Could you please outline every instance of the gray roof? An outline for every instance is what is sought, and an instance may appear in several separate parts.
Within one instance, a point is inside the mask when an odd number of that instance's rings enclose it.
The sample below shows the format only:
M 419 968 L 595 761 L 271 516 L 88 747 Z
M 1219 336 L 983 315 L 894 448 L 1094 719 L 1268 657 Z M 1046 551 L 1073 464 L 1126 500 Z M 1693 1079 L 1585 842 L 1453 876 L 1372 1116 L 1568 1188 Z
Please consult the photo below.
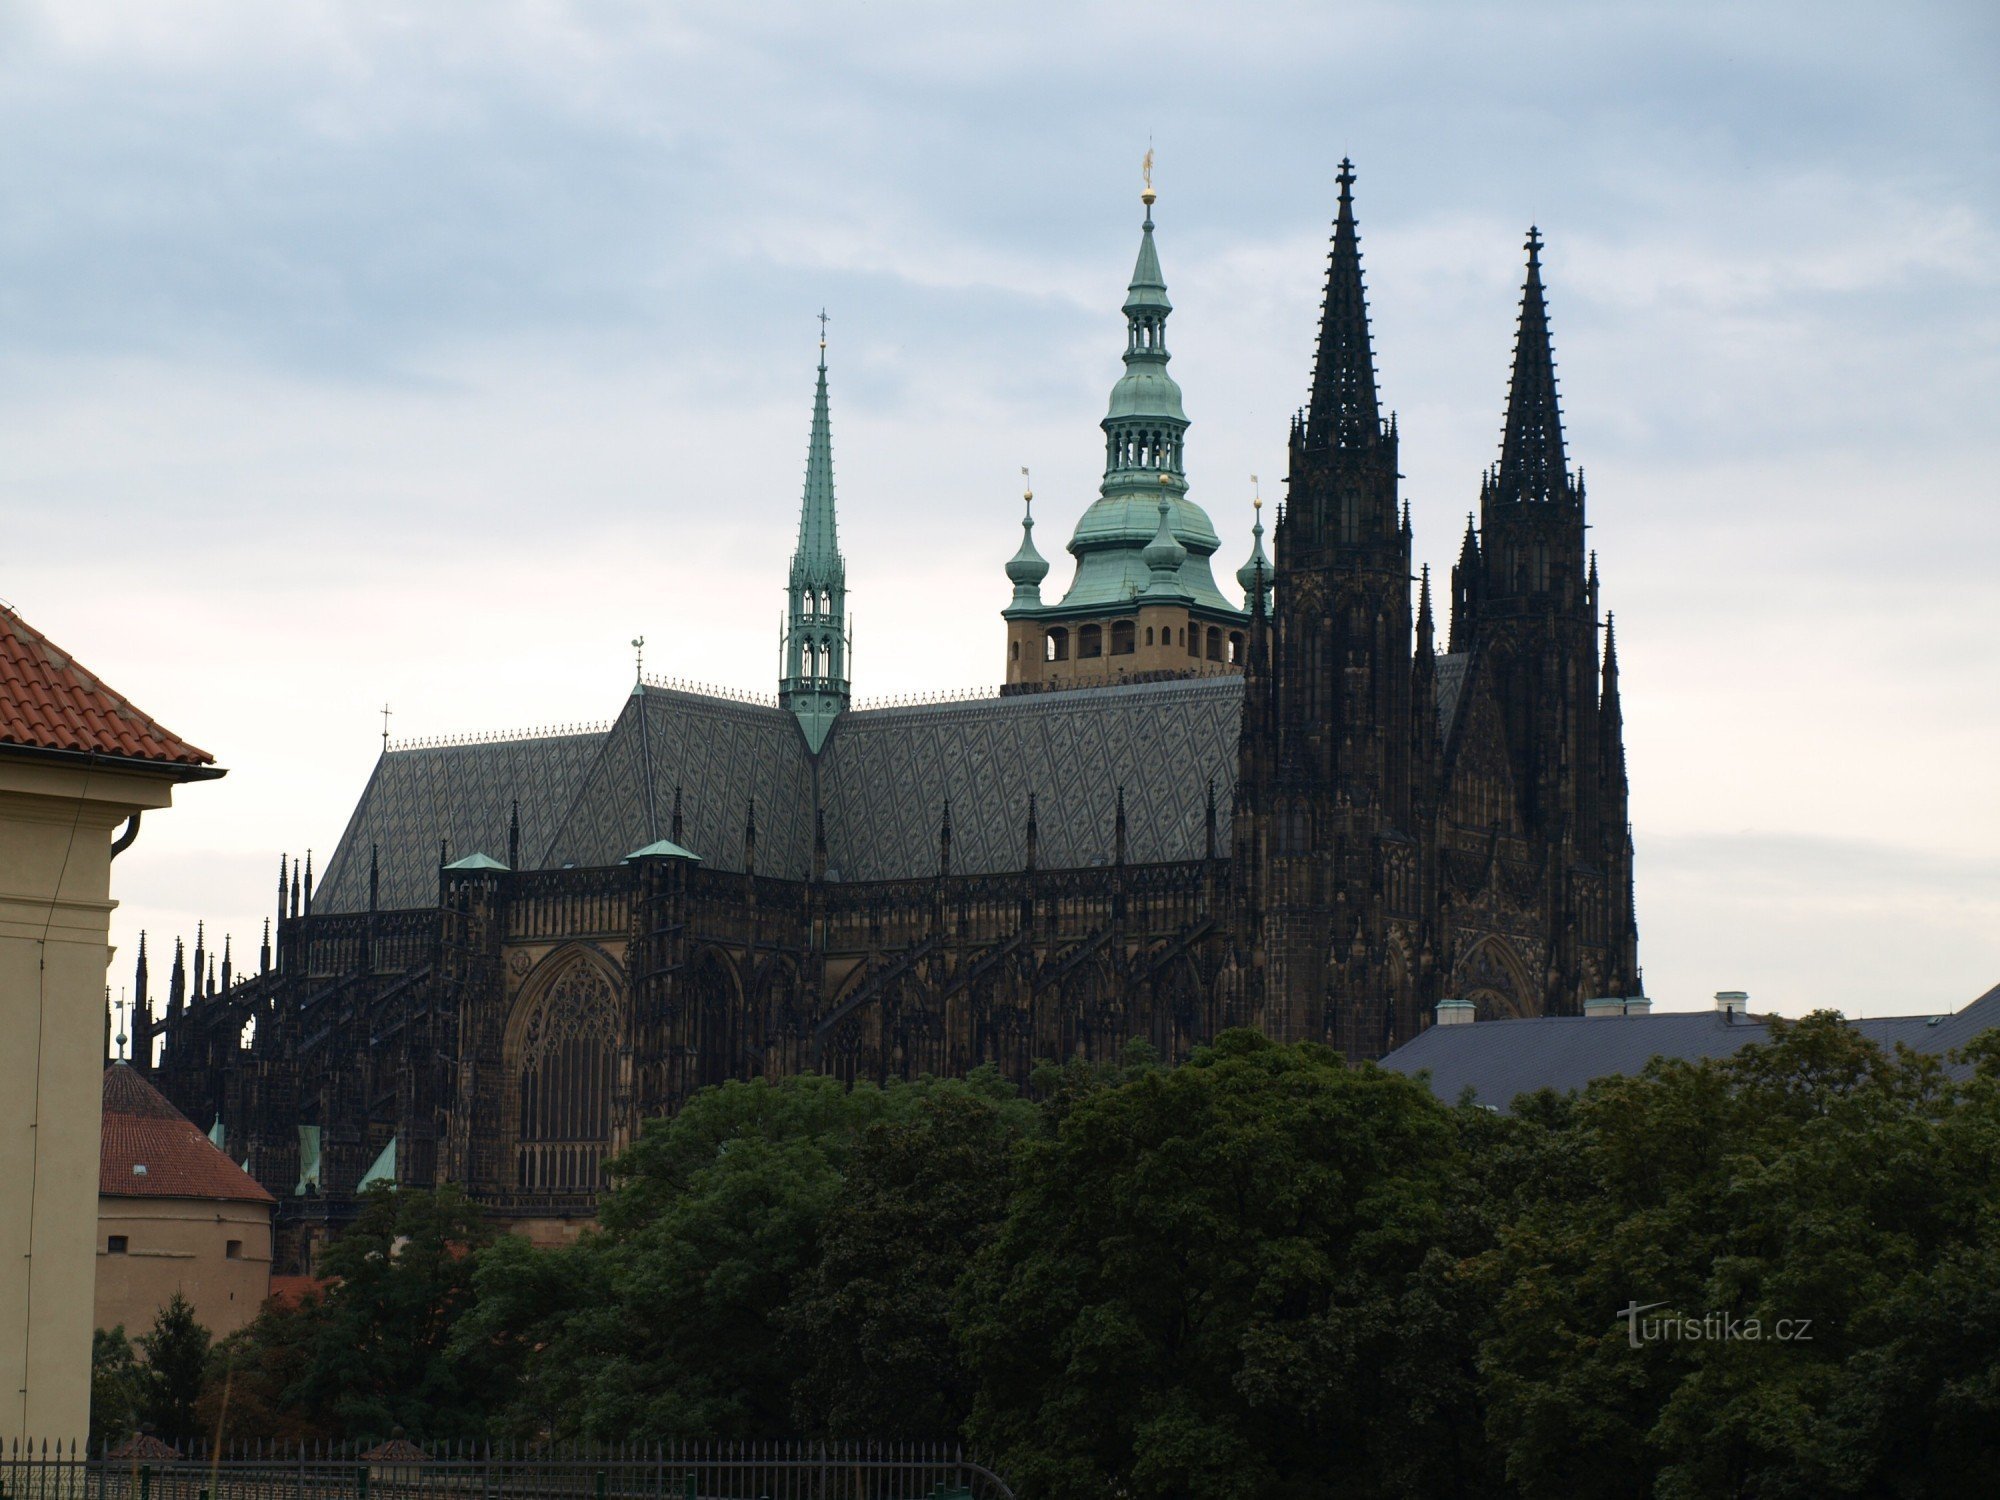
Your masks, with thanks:
M 366 910 L 371 846 L 379 846 L 380 903 L 384 910 L 432 905 L 438 896 L 438 846 L 445 841 L 453 858 L 479 852 L 505 859 L 511 806 L 519 798 L 523 863 L 551 839 L 608 735 L 597 732 L 394 749 L 381 755 L 334 853 L 322 869 L 314 899 L 315 911 Z
M 855 711 L 842 715 L 816 761 L 790 713 L 776 707 L 648 686 L 633 693 L 609 732 L 392 750 L 381 758 L 315 896 L 316 911 L 365 909 L 370 846 L 380 846 L 382 907 L 418 907 L 436 900 L 439 839 L 458 857 L 476 851 L 505 857 L 510 803 L 520 798 L 523 868 L 614 865 L 639 846 L 671 836 L 675 788 L 682 792 L 683 844 L 713 869 L 741 871 L 745 817 L 755 798 L 759 873 L 802 879 L 810 869 L 815 804 L 826 813 L 829 875 L 848 881 L 926 877 L 937 873 L 940 815 L 951 799 L 955 873 L 1015 871 L 1024 865 L 1027 797 L 1037 794 L 1039 862 L 1050 869 L 1110 862 L 1117 793 L 1125 789 L 1128 861 L 1136 863 L 1201 857 L 1207 782 L 1216 783 L 1219 848 L 1226 848 L 1241 714 L 1241 678 L 1219 677 Z
M 1636 1075 L 1656 1056 L 1696 1060 L 1727 1057 L 1746 1045 L 1770 1040 L 1767 1022 L 1701 1011 L 1605 1017 L 1552 1017 L 1433 1026 L 1381 1059 L 1381 1066 L 1410 1076 L 1426 1071 L 1435 1096 L 1453 1104 L 1470 1088 L 1476 1102 L 1505 1110 L 1521 1095 L 1548 1088 L 1565 1094 L 1601 1077 Z M 1936 1016 L 1865 1018 L 1850 1022 L 1861 1034 L 1890 1050 L 1898 1043 L 1938 1056 L 1960 1047 L 1981 1031 L 2000 1025 L 2000 986 L 1959 1011 Z M 1967 1070 L 1956 1065 L 1949 1070 L 1960 1076 Z
M 944 802 L 951 801 L 954 873 L 1010 872 L 1024 867 L 1028 794 L 1037 799 L 1038 863 L 1045 868 L 1087 867 L 1112 861 L 1117 791 L 1126 793 L 1128 861 L 1137 863 L 1202 857 L 1207 783 L 1216 786 L 1219 850 L 1226 850 L 1241 718 L 1241 677 L 1222 676 L 849 713 L 838 720 L 821 759 L 820 788 L 828 819 L 829 869 L 848 881 L 935 875 Z
M 762 874 L 801 877 L 808 872 L 812 843 L 812 762 L 794 715 L 778 707 L 649 686 L 633 692 L 562 824 L 545 846 L 533 846 L 536 868 L 615 865 L 640 846 L 671 836 L 675 788 L 681 791 L 684 825 L 680 843 L 700 857 L 709 869 L 743 871 L 745 823 L 754 799 L 757 829 L 757 868 Z

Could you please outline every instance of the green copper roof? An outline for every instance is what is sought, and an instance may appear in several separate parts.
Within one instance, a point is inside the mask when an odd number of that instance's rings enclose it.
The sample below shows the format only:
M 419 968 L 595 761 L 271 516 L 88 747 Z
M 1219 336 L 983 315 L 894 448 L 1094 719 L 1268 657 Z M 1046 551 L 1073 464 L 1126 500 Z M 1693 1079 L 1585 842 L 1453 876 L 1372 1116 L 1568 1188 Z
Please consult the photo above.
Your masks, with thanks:
M 444 869 L 464 871 L 487 870 L 507 871 L 509 867 L 482 852 L 475 853 L 445 865 Z
M 631 862 L 654 858 L 683 859 L 700 863 L 701 856 L 670 840 L 662 839 L 648 844 L 625 856 L 623 862 Z
M 848 707 L 850 690 L 848 654 L 851 642 L 845 607 L 844 561 L 838 549 L 824 334 L 822 330 L 815 401 L 797 547 L 790 568 L 787 617 L 782 645 L 781 704 L 794 715 L 813 754 L 819 752 L 834 721 Z
M 1006 573 L 1014 587 L 1012 607 L 1040 607 L 1040 585 L 1049 572 L 1049 565 L 1033 543 L 1032 493 L 1024 502 L 1023 533 L 1020 547 L 1006 565 Z
M 1257 502 L 1255 522 L 1252 529 L 1253 545 L 1250 555 L 1236 573 L 1237 582 L 1245 592 L 1245 610 L 1254 608 L 1254 592 L 1260 578 L 1269 604 L 1272 574 L 1272 568 L 1263 546 L 1264 529 L 1261 523 L 1261 502 Z
M 1123 608 L 1155 586 L 1154 567 L 1146 555 L 1162 525 L 1161 506 L 1165 500 L 1170 541 L 1178 545 L 1177 584 L 1162 583 L 1201 611 L 1240 616 L 1241 611 L 1218 590 L 1209 561 L 1221 543 L 1204 509 L 1188 498 L 1184 464 L 1184 436 L 1189 425 L 1178 385 L 1169 373 L 1165 329 L 1172 309 L 1159 259 L 1149 203 L 1133 273 L 1123 308 L 1128 326 L 1123 372 L 1113 389 L 1102 428 L 1106 436 L 1106 465 L 1098 498 L 1080 519 L 1067 548 L 1077 560 L 1075 577 L 1060 602 L 1043 607 L 1046 613 L 1068 615 Z
M 822 341 L 798 538 L 792 566 L 794 578 L 824 584 L 843 578 L 845 566 L 838 547 L 826 363 Z

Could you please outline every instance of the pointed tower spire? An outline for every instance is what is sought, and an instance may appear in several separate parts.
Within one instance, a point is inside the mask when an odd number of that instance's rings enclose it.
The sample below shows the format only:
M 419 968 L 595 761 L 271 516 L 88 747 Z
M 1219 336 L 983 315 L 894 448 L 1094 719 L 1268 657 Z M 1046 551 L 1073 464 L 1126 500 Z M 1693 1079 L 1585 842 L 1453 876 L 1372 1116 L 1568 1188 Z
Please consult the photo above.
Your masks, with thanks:
M 939 835 L 939 878 L 948 878 L 951 873 L 952 829 L 951 808 L 949 798 L 945 798 L 943 805 Z
M 263 937 L 260 952 L 260 973 L 270 973 L 272 961 L 271 918 L 265 917 L 263 925 Z
M 1626 789 L 1626 766 L 1622 735 L 1622 710 L 1615 636 L 1615 615 L 1607 615 L 1598 726 L 1600 739 L 1600 762 L 1607 787 L 1617 796 Z
M 681 783 L 675 783 L 670 839 L 677 844 L 683 843 L 683 792 Z
M 185 1003 L 187 991 L 184 942 L 178 935 L 175 940 L 174 958 L 169 977 L 168 1015 L 170 1019 L 178 1016 Z
M 510 870 L 520 870 L 520 836 L 519 803 L 518 798 L 511 799 L 508 833 L 508 866 Z
M 1381 437 L 1378 394 L 1352 195 L 1355 176 L 1351 160 L 1340 162 L 1338 208 L 1330 255 L 1310 405 L 1305 426 L 1307 443 L 1314 448 L 1355 448 Z
M 1482 574 L 1480 547 L 1473 514 L 1469 511 L 1459 559 L 1452 568 L 1452 609 L 1449 633 L 1448 650 L 1454 654 L 1471 651 Z
M 825 349 L 827 315 L 822 311 L 816 391 L 798 538 L 788 581 L 789 609 L 784 639 L 780 702 L 796 716 L 811 750 L 817 754 L 838 715 L 848 706 L 850 635 L 846 624 L 844 560 L 838 546 Z
M 1435 652 L 1435 632 L 1429 572 L 1427 563 L 1421 570 L 1419 608 L 1417 626 L 1417 659 L 1420 666 L 1431 662 Z
M 1531 227 L 1525 247 L 1528 255 L 1500 462 L 1495 475 L 1495 499 L 1502 501 L 1547 501 L 1570 498 L 1571 483 L 1567 472 L 1550 329 L 1539 256 L 1543 242 L 1537 228 Z
M 1014 587 L 1011 608 L 1037 609 L 1041 606 L 1040 587 L 1049 570 L 1049 564 L 1040 554 L 1033 541 L 1032 488 L 1027 488 L 1024 493 L 1023 535 L 1019 549 L 1006 565 L 1006 573 Z
M 1038 826 L 1036 793 L 1030 792 L 1028 799 L 1025 833 L 1025 868 L 1029 871 L 1035 871 L 1038 863 Z
M 1253 545 L 1250 555 L 1236 573 L 1237 582 L 1244 591 L 1244 607 L 1247 612 L 1255 612 L 1259 603 L 1253 595 L 1257 591 L 1268 591 L 1271 573 L 1270 563 L 1264 548 L 1263 539 L 1265 532 L 1261 518 L 1262 501 L 1260 496 L 1253 499 L 1254 520 L 1252 529 Z M 1268 608 L 1268 597 L 1264 602 Z
M 231 988 L 233 969 L 231 954 L 232 938 L 227 932 L 221 962 L 221 988 L 225 993 Z

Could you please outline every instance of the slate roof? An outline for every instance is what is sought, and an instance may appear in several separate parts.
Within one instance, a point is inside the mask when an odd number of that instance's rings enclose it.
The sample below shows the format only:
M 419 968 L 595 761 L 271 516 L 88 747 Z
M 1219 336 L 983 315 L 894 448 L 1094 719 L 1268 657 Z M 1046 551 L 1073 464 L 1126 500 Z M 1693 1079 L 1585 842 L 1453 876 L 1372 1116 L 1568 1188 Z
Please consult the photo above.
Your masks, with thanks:
M 821 793 L 826 810 L 829 872 L 851 881 L 934 875 L 938 869 L 940 816 L 949 797 L 953 820 L 952 871 L 962 874 L 1014 871 L 1024 867 L 1028 795 L 1037 797 L 1038 863 L 1045 868 L 1084 867 L 1112 861 L 1117 790 L 1125 788 L 1128 862 L 1198 859 L 1203 854 L 1206 784 L 1215 780 L 1219 849 L 1227 850 L 1241 716 L 1242 679 L 1225 676 L 856 712 L 838 720 L 821 761 Z
M 100 1195 L 110 1197 L 158 1197 L 275 1203 L 270 1194 L 215 1146 L 203 1132 L 178 1112 L 155 1088 L 126 1063 L 116 1063 L 104 1068 L 102 1091 L 102 1136 L 100 1158 Z
M 94 754 L 189 769 L 195 774 L 212 775 L 213 755 L 179 738 L 102 681 L 10 609 L 0 605 L 0 745 L 38 750 Z
M 829 877 L 853 882 L 936 875 L 943 803 L 952 804 L 954 874 L 995 873 L 1023 868 L 1028 795 L 1036 795 L 1041 867 L 1080 868 L 1111 862 L 1117 791 L 1126 792 L 1128 863 L 1201 858 L 1207 784 L 1215 782 L 1218 851 L 1228 848 L 1241 716 L 1242 678 L 1231 675 L 852 711 L 841 715 L 816 759 L 790 713 L 778 707 L 647 685 L 635 691 L 608 732 L 389 750 L 381 757 L 314 896 L 316 912 L 365 910 L 370 847 L 379 845 L 381 908 L 414 909 L 436 901 L 439 840 L 460 860 L 475 852 L 505 859 L 510 802 L 520 798 L 522 868 L 614 866 L 636 849 L 671 835 L 675 787 L 682 793 L 683 844 L 713 870 L 742 871 L 745 816 L 755 799 L 758 873 L 801 880 L 811 869 L 814 806 L 825 812 Z M 1448 732 L 1466 657 L 1439 657 L 1439 712 Z
M 746 816 L 754 798 L 757 824 L 758 873 L 803 879 L 809 871 L 812 846 L 812 763 L 795 717 L 782 708 L 648 685 L 631 696 L 558 827 L 545 842 L 523 841 L 523 864 L 535 868 L 613 866 L 638 847 L 671 835 L 675 786 L 681 787 L 684 822 L 682 843 L 712 869 L 742 871 Z
M 425 907 L 437 901 L 439 840 L 447 841 L 451 859 L 479 852 L 506 859 L 511 803 L 519 798 L 523 864 L 549 843 L 609 736 L 603 731 L 388 750 L 380 757 L 332 858 L 325 865 L 313 900 L 316 912 L 366 910 L 371 845 L 380 845 L 380 904 L 384 910 Z
M 1657 1055 L 1694 1061 L 1730 1056 L 1743 1046 L 1770 1040 L 1767 1022 L 1702 1011 L 1606 1017 L 1552 1017 L 1433 1026 L 1381 1059 L 1381 1066 L 1410 1076 L 1427 1070 L 1434 1095 L 1452 1104 L 1470 1087 L 1476 1102 L 1505 1110 L 1521 1095 L 1547 1087 L 1561 1094 L 1580 1089 L 1595 1078 L 1636 1075 Z M 1940 1056 L 1959 1047 L 1984 1030 L 2000 1025 L 2000 986 L 1958 1012 L 1948 1015 L 1866 1018 L 1850 1022 L 1858 1032 L 1888 1050 L 1900 1042 L 1917 1051 Z M 1948 1064 L 1948 1070 L 1960 1077 L 1968 1070 Z

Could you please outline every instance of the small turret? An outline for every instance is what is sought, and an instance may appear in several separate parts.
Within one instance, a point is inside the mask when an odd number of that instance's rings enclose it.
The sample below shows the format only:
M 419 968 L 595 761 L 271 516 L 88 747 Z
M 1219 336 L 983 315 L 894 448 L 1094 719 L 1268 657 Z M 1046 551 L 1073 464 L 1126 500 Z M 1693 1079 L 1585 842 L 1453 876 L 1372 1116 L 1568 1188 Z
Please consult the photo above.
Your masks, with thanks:
M 1253 499 L 1254 520 L 1252 529 L 1253 545 L 1250 555 L 1236 573 L 1237 582 L 1244 592 L 1244 607 L 1247 612 L 1254 611 L 1257 605 L 1255 592 L 1261 589 L 1265 595 L 1265 608 L 1270 607 L 1268 594 L 1272 569 L 1263 545 L 1264 529 L 1261 519 L 1261 496 Z
M 1023 535 L 1020 547 L 1006 565 L 1006 573 L 1014 587 L 1012 608 L 1039 608 L 1041 604 L 1040 587 L 1049 572 L 1049 565 L 1036 548 L 1032 536 L 1034 524 L 1032 513 L 1033 492 L 1030 488 L 1024 495 Z
M 1158 505 L 1159 521 L 1153 538 L 1142 551 L 1142 558 L 1149 571 L 1149 582 L 1140 597 L 1145 603 L 1185 601 L 1189 596 L 1181 581 L 1180 571 L 1188 556 L 1188 551 L 1173 534 L 1171 503 L 1163 493 Z

